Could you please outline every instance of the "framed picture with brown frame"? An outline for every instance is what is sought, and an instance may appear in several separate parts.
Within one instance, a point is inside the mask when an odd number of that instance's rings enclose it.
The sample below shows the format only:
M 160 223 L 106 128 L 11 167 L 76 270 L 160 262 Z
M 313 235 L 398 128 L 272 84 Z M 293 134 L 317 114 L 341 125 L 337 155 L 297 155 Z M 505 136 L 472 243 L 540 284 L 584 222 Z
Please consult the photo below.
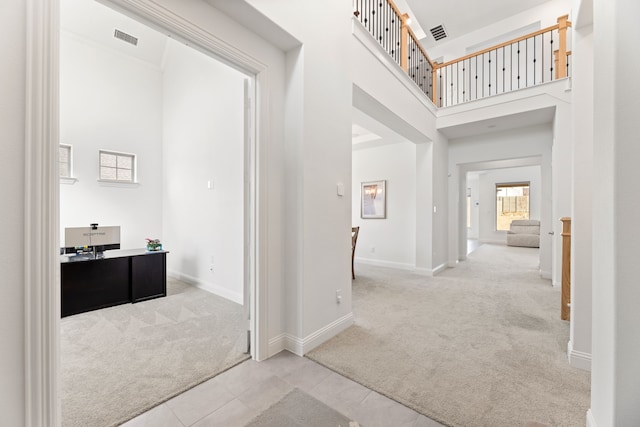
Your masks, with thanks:
M 361 182 L 361 219 L 382 219 L 386 218 L 386 180 L 379 180 L 377 181 Z

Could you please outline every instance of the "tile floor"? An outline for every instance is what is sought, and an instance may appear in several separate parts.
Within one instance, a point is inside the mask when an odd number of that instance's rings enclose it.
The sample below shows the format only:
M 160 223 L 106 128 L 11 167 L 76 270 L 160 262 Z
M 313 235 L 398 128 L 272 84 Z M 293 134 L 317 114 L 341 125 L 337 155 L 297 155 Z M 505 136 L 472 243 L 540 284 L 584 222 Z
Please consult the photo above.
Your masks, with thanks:
M 340 375 L 308 359 L 284 351 L 262 363 L 248 360 L 129 421 L 122 427 L 211 427 L 216 426 L 241 427 L 275 403 L 296 387 L 357 422 L 364 427 L 442 427 L 442 425 L 406 407 Z

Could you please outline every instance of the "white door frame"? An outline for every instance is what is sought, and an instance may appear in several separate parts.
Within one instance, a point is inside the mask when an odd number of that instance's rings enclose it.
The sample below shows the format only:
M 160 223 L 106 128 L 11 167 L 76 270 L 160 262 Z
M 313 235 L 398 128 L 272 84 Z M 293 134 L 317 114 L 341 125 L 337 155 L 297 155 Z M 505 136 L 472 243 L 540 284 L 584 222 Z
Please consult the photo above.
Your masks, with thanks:
M 59 384 L 60 363 L 59 358 L 60 326 L 59 205 L 58 153 L 59 133 L 59 0 L 26 0 L 26 49 L 25 156 L 25 360 L 25 425 L 32 427 L 56 427 L 60 425 Z M 253 301 L 251 305 L 252 357 L 258 361 L 268 357 L 266 278 L 266 199 L 259 190 L 261 183 L 266 183 L 266 150 L 267 130 L 260 123 L 267 123 L 267 66 L 244 52 L 228 44 L 150 0 L 108 0 L 110 5 L 194 47 L 198 48 L 255 77 L 255 120 L 251 169 L 251 202 L 254 214 L 252 243 L 249 256 L 251 268 L 249 284 Z

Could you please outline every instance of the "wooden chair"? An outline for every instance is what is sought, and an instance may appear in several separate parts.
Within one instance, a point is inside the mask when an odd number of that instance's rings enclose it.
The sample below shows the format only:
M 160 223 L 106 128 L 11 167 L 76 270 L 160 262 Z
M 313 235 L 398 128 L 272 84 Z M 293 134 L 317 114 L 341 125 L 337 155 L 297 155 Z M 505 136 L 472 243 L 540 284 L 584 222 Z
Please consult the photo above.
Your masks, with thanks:
M 352 279 L 355 279 L 354 262 L 356 245 L 359 231 L 359 227 L 352 227 Z

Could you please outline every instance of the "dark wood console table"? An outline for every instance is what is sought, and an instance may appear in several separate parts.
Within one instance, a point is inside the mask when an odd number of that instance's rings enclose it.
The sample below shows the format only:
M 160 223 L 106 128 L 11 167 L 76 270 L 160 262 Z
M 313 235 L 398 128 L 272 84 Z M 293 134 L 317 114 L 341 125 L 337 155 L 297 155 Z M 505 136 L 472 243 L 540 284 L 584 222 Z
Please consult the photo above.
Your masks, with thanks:
M 133 303 L 159 297 L 166 297 L 166 255 L 168 251 L 149 252 L 144 249 L 134 249 L 130 250 L 114 250 L 106 251 L 95 259 L 92 254 L 82 255 L 61 255 L 61 311 L 63 317 L 84 312 L 126 303 Z

